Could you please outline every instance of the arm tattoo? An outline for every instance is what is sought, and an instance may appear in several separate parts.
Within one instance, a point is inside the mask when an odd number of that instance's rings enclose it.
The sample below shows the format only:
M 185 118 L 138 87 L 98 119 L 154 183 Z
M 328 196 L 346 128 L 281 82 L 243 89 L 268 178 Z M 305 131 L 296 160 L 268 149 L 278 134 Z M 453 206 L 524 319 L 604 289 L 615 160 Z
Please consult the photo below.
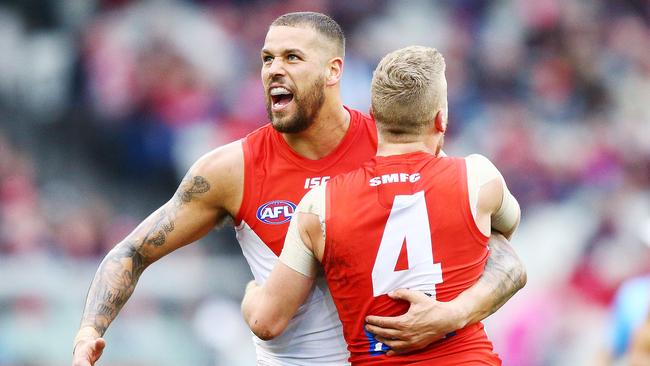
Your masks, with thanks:
M 492 289 L 491 294 L 491 307 L 488 315 L 493 313 L 503 305 L 518 291 L 526 285 L 527 277 L 526 272 L 523 264 L 509 244 L 501 239 L 490 241 L 490 255 L 485 267 L 484 272 L 479 281 Z
M 81 323 L 81 327 L 91 326 L 102 336 L 110 324 L 115 318 L 134 290 L 137 282 L 146 267 L 151 263 L 146 256 L 148 246 L 159 247 L 165 244 L 168 234 L 174 230 L 177 211 L 180 207 L 192 201 L 195 196 L 209 191 L 210 185 L 204 177 L 187 175 L 183 180 L 171 201 L 166 205 L 153 217 L 145 221 L 140 229 L 108 253 L 100 265 L 88 292 L 84 312 Z M 145 238 L 141 240 L 134 240 L 129 238 L 139 236 Z
M 182 202 L 186 203 L 191 201 L 194 194 L 207 192 L 210 188 L 210 184 L 208 183 L 206 179 L 200 176 L 195 176 L 191 178 L 186 177 L 181 184 L 176 194 L 177 198 L 178 196 Z
M 128 299 L 133 291 L 140 275 L 146 266 L 143 256 L 132 242 L 122 242 L 108 253 L 99 268 L 87 295 L 86 305 L 81 326 L 90 326 L 95 328 L 102 336 L 106 329 Z
M 198 176 L 191 177 L 187 175 L 181 183 L 171 202 L 172 210 L 162 210 L 158 215 L 152 228 L 147 234 L 144 240 L 147 244 L 150 244 L 156 247 L 160 247 L 165 243 L 167 235 L 174 230 L 174 226 L 175 210 L 184 204 L 191 202 L 195 194 L 204 193 L 210 189 L 210 185 L 204 177 Z

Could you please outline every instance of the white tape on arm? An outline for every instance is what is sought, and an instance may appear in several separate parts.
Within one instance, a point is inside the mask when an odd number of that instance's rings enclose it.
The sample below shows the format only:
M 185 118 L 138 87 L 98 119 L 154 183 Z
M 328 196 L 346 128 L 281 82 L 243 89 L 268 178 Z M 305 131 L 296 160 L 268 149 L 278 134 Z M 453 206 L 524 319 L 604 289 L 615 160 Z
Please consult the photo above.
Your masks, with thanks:
M 286 237 L 283 249 L 279 258 L 285 265 L 306 276 L 312 278 L 316 277 L 316 275 L 318 268 L 318 262 L 311 251 L 306 247 L 302 240 L 298 229 L 297 220 L 292 220 Z
M 477 154 L 472 154 L 465 158 L 466 163 L 467 183 L 470 207 L 472 215 L 476 221 L 477 213 L 478 199 L 480 190 L 484 185 L 495 179 L 502 179 L 500 174 L 494 165 L 484 156 Z
M 501 233 L 507 234 L 512 232 L 518 224 L 520 217 L 520 207 L 517 200 L 515 198 L 509 191 L 504 181 L 503 183 L 503 196 L 501 206 L 491 217 L 491 226 L 493 228 Z
M 307 248 L 300 235 L 300 230 L 297 219 L 292 219 L 286 236 L 284 246 L 280 258 L 283 263 L 291 268 L 304 275 L 311 278 L 315 277 L 318 271 L 319 263 L 315 257 L 313 251 Z M 305 195 L 295 210 L 296 214 L 301 213 L 306 213 L 318 215 L 322 230 L 324 235 L 325 230 L 324 225 L 324 205 L 325 201 L 324 196 L 325 192 L 324 185 L 313 189 Z
M 520 208 L 518 203 L 514 196 L 510 193 L 503 177 L 499 171 L 490 160 L 481 155 L 474 154 L 467 157 L 466 161 L 468 185 L 468 191 L 471 211 L 474 218 L 477 219 L 477 211 L 479 191 L 484 185 L 497 179 L 501 181 L 503 191 L 500 208 L 491 215 L 491 227 L 495 230 L 503 234 L 511 234 L 519 223 L 520 213 Z

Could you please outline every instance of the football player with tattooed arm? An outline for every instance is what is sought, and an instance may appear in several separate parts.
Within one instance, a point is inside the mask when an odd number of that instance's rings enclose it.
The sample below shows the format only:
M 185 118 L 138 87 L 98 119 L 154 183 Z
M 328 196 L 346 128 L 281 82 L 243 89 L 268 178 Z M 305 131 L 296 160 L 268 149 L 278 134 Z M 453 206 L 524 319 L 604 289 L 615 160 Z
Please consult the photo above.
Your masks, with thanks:
M 357 170 L 339 175 L 307 193 L 300 202 L 292 219 L 279 260 L 265 284 L 260 287 L 253 281 L 249 284 L 241 307 L 244 317 L 254 333 L 264 339 L 272 339 L 280 334 L 308 295 L 321 268 L 339 314 L 352 365 L 427 365 L 446 366 L 469 365 L 502 365 L 480 322 L 469 324 L 448 334 L 441 340 L 408 354 L 388 355 L 394 340 L 368 333 L 365 316 L 374 313 L 393 316 L 405 313 L 409 304 L 388 295 L 402 287 L 420 292 L 422 297 L 453 303 L 458 295 L 478 280 L 488 259 L 488 239 L 492 227 L 510 238 L 519 224 L 520 210 L 516 199 L 510 194 L 500 173 L 487 158 L 475 154 L 462 159 L 440 155 L 447 124 L 447 89 L 444 58 L 437 50 L 419 46 L 410 46 L 390 53 L 381 60 L 373 75 L 371 91 L 372 109 L 379 133 L 378 155 Z
M 328 16 L 318 13 L 305 12 L 285 14 L 276 19 L 269 28 L 261 54 L 261 75 L 270 123 L 254 131 L 244 138 L 209 152 L 191 167 L 172 198 L 147 218 L 108 253 L 100 265 L 90 286 L 79 330 L 74 342 L 73 365 L 94 365 L 106 345 L 102 337 L 134 290 L 139 277 L 148 266 L 169 253 L 200 238 L 228 218 L 233 218 L 238 240 L 256 281 L 264 284 L 282 250 L 290 219 L 296 204 L 310 188 L 337 175 L 357 168 L 374 156 L 377 150 L 377 134 L 374 122 L 369 116 L 343 106 L 340 95 L 340 81 L 343 70 L 345 41 L 340 26 Z M 399 341 L 392 350 L 403 352 L 419 349 L 455 330 L 479 321 L 495 311 L 523 286 L 526 277 L 523 265 L 502 236 L 493 234 L 490 240 L 490 256 L 484 273 L 477 283 L 462 294 L 454 305 L 435 301 L 415 291 L 405 291 L 395 294 L 411 303 L 410 311 L 398 318 L 368 318 L 379 338 L 387 334 Z M 340 322 L 324 281 L 319 279 L 299 312 L 299 319 L 288 322 L 291 331 L 271 341 L 253 337 L 259 365 L 345 365 L 348 357 Z

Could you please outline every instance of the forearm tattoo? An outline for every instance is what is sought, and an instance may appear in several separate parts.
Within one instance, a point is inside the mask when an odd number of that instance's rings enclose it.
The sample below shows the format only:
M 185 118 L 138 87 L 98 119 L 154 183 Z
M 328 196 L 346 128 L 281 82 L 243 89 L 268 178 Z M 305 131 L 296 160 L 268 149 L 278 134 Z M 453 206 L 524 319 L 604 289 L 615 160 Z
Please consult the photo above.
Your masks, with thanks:
M 491 302 L 492 306 L 489 310 L 489 314 L 493 313 L 497 310 L 504 304 L 518 291 L 525 285 L 527 278 L 525 267 L 509 244 L 500 240 L 492 240 L 489 242 L 490 248 L 490 255 L 486 264 L 483 274 L 479 280 L 492 289 L 491 294 Z
M 210 185 L 206 179 L 200 176 L 187 175 L 183 180 L 171 201 L 158 212 L 153 219 L 146 220 L 136 231 L 107 254 L 98 269 L 88 292 L 81 327 L 91 326 L 102 336 L 134 291 L 137 282 L 144 269 L 150 264 L 146 255 L 148 248 L 165 246 L 168 235 L 175 230 L 175 220 L 178 210 L 184 205 L 190 202 L 198 195 L 210 191 Z M 130 239 L 134 237 L 139 237 L 144 239 Z

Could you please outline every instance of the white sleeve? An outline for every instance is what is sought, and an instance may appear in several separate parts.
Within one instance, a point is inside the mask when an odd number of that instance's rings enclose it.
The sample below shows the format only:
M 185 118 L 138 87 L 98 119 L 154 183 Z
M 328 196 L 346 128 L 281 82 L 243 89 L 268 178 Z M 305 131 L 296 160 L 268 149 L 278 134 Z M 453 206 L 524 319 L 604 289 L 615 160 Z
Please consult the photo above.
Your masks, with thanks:
M 316 277 L 319 265 L 318 261 L 315 257 L 313 252 L 306 247 L 300 235 L 298 224 L 298 220 L 292 219 L 286 236 L 284 246 L 279 259 L 286 265 L 298 272 L 310 278 Z M 325 230 L 324 224 L 325 212 L 325 193 L 324 184 L 311 190 L 302 198 L 294 213 L 308 213 L 317 215 L 321 224 L 321 229 L 324 236 Z

